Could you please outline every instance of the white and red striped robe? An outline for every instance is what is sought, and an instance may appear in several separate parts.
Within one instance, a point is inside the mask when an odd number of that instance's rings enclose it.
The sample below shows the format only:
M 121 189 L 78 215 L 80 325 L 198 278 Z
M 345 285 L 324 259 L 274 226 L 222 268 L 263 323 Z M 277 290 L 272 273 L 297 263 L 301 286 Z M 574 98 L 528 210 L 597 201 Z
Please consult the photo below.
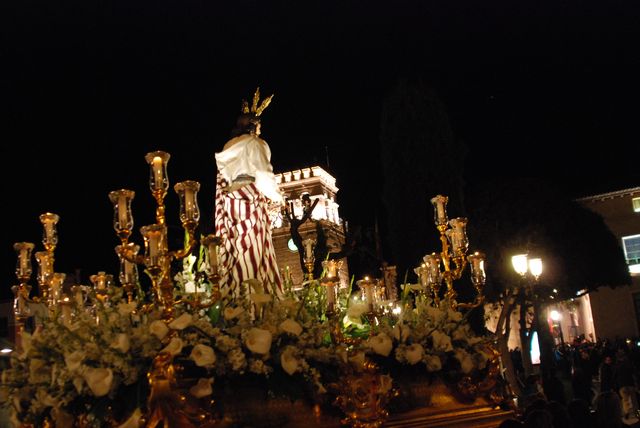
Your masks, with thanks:
M 252 183 L 232 192 L 226 192 L 222 190 L 227 184 L 222 175 L 218 173 L 216 185 L 215 226 L 217 236 L 222 237 L 222 246 L 220 250 L 221 279 L 220 284 L 222 289 L 237 297 L 240 293 L 240 285 L 243 281 L 254 278 L 260 281 L 264 285 L 266 293 L 282 296 L 282 286 L 273 245 L 268 210 L 268 200 Z

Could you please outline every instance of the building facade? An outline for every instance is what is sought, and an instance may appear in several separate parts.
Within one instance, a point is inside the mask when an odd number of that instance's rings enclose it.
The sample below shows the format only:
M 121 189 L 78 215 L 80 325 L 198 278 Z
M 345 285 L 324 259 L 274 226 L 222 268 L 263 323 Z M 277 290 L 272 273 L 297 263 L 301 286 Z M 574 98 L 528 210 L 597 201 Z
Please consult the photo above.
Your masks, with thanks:
M 291 204 L 293 217 L 300 218 L 304 215 L 303 196 L 308 195 L 312 202 L 319 200 L 311 214 L 310 220 L 303 223 L 298 230 L 303 240 L 311 239 L 317 242 L 319 227 L 324 235 L 329 252 L 339 252 L 345 242 L 345 229 L 344 224 L 339 214 L 339 205 L 336 200 L 336 195 L 339 190 L 336 186 L 336 179 L 324 169 L 318 166 L 280 173 L 275 175 L 276 180 L 287 201 Z M 279 215 L 273 223 L 272 236 L 279 268 L 284 273 L 287 269 L 295 285 L 303 282 L 304 274 L 300 261 L 299 249 L 295 247 L 291 239 L 290 225 L 285 215 Z M 341 287 L 347 287 L 349 280 L 347 261 L 345 257 L 339 272 Z
M 640 336 L 640 187 L 636 187 L 618 191 L 582 198 L 578 200 L 584 207 L 600 215 L 606 224 L 619 241 L 628 263 L 632 281 L 631 287 L 601 287 L 596 291 L 589 293 L 589 298 L 594 327 L 596 336 L 602 338 L 613 338 L 617 337 L 628 338 Z

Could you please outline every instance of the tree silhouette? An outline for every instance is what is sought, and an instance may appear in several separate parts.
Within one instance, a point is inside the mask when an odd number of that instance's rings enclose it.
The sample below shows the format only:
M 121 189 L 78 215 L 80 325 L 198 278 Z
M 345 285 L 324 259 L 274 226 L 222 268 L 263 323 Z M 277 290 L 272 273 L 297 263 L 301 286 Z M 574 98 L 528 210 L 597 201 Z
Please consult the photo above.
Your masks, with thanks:
M 398 265 L 398 272 L 411 271 L 425 254 L 439 249 L 438 235 L 434 225 L 430 198 L 438 194 L 448 195 L 451 217 L 463 216 L 463 176 L 464 147 L 454 138 L 444 106 L 432 90 L 419 80 L 401 79 L 384 101 L 381 122 L 381 158 L 384 175 L 383 203 L 386 211 L 386 235 L 392 254 L 390 258 Z
M 543 381 L 545 388 L 553 383 L 554 372 L 553 361 L 553 342 L 541 310 L 548 302 L 568 299 L 601 286 L 619 286 L 630 284 L 631 280 L 623 252 L 616 238 L 607 227 L 601 217 L 581 206 L 561 192 L 557 184 L 538 179 L 512 178 L 508 180 L 488 180 L 469 188 L 466 199 L 471 219 L 468 230 L 470 241 L 486 254 L 487 288 L 486 293 L 490 300 L 503 302 L 503 315 L 500 320 L 507 321 L 515 303 L 520 304 L 521 348 L 524 366 L 530 367 L 529 341 L 526 333 L 527 323 L 524 318 L 529 307 L 533 307 L 534 318 L 529 328 L 538 330 L 540 344 Z M 527 294 L 521 279 L 514 271 L 511 262 L 511 256 L 522 253 L 543 258 L 544 269 L 540 281 Z M 498 325 L 499 346 L 502 353 L 508 352 L 506 345 L 509 336 L 501 330 L 505 327 Z

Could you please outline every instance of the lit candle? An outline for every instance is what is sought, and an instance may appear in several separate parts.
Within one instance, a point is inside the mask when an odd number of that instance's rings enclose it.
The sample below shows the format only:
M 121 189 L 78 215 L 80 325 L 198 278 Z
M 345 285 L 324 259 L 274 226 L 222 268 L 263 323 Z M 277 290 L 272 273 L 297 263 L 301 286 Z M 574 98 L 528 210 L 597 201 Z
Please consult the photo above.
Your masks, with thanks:
M 186 187 L 184 193 L 184 199 L 186 216 L 188 220 L 194 220 L 195 206 L 194 192 L 192 188 Z
M 70 301 L 69 297 L 65 296 L 62 300 L 61 305 L 61 311 L 63 320 L 63 324 L 68 327 L 71 323 L 71 308 Z
M 366 300 L 370 307 L 372 307 L 374 302 L 373 284 L 369 279 L 369 277 L 365 277 L 363 283 L 362 283 L 364 288 Z
M 334 283 L 330 282 L 326 285 L 327 295 L 327 308 L 329 311 L 333 311 L 335 302 L 335 288 Z
M 128 215 L 127 198 L 123 193 L 118 199 L 117 206 L 118 204 L 118 211 L 120 226 L 120 228 L 126 228 L 128 223 Z
M 305 249 L 305 254 L 307 259 L 311 259 L 313 255 L 313 240 L 309 239 L 308 239 L 304 241 Z
M 331 261 L 328 263 L 328 267 L 327 276 L 331 278 L 335 278 L 337 275 L 337 266 L 335 262 Z
M 155 189 L 159 189 L 163 188 L 163 159 L 159 156 L 155 156 L 152 161 L 152 166 L 154 174 L 155 180 Z
M 79 285 L 73 287 L 74 294 L 74 298 L 76 302 L 76 305 L 80 307 L 84 306 L 83 286 Z
M 155 233 L 151 233 L 149 237 L 149 256 L 152 258 L 157 257 L 157 256 L 159 252 L 159 247 L 160 243 L 159 234 Z
M 209 246 L 209 260 L 212 272 L 216 272 L 217 271 L 218 263 L 218 245 L 214 243 Z
M 132 283 L 134 278 L 134 267 L 135 265 L 127 260 L 124 260 L 124 266 L 125 282 L 128 283 Z
M 45 236 L 47 241 L 51 241 L 53 237 L 54 233 L 54 223 L 50 221 L 46 221 L 44 224 L 45 232 Z
M 28 257 L 27 252 L 28 254 L 27 248 L 22 247 L 24 248 L 21 248 L 19 253 L 20 273 L 22 275 L 26 275 L 28 271 Z
M 443 204 L 439 202 L 438 204 L 437 202 L 437 216 L 440 221 L 444 219 L 445 217 Z

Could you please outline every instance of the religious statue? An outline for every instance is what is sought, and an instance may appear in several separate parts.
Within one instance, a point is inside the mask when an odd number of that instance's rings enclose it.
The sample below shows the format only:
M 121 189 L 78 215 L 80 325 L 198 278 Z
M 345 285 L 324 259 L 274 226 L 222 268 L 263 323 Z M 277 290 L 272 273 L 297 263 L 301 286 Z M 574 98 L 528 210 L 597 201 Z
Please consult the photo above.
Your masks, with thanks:
M 261 126 L 260 116 L 271 101 L 273 95 L 260 102 L 259 87 L 255 93 L 251 107 L 244 100 L 241 113 L 231 134 L 231 139 L 224 145 L 223 150 L 215 155 L 218 172 L 216 188 L 215 223 L 216 234 L 222 238 L 223 245 L 220 250 L 221 280 L 221 292 L 240 297 L 243 283 L 250 280 L 254 285 L 258 281 L 265 290 L 247 290 L 250 292 L 269 293 L 282 296 L 281 283 L 272 238 L 269 214 L 269 204 L 283 204 L 283 198 L 275 179 L 271 162 L 271 152 L 267 142 L 260 137 Z

